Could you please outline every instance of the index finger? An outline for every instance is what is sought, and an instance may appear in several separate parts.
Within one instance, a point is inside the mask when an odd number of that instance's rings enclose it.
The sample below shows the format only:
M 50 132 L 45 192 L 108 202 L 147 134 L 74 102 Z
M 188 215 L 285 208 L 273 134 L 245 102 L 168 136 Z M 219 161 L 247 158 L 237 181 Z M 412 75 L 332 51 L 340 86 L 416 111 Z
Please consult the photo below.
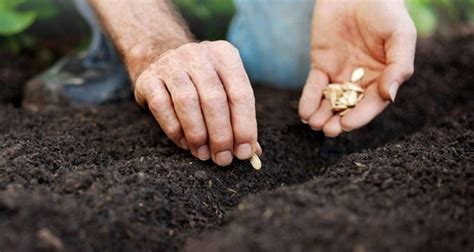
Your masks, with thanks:
M 234 152 L 237 157 L 242 160 L 251 158 L 252 155 L 257 152 L 257 136 L 258 138 L 257 127 L 256 114 L 254 93 L 237 49 L 226 42 L 214 42 L 214 46 L 209 48 L 216 53 L 211 56 L 214 65 L 227 93 L 231 117 L 232 127 L 234 135 Z
M 323 94 L 323 90 L 328 83 L 329 83 L 329 79 L 327 75 L 319 69 L 314 68 L 310 70 L 310 71 L 299 102 L 299 114 L 301 119 L 305 124 L 309 121 L 311 116 L 320 106 Z

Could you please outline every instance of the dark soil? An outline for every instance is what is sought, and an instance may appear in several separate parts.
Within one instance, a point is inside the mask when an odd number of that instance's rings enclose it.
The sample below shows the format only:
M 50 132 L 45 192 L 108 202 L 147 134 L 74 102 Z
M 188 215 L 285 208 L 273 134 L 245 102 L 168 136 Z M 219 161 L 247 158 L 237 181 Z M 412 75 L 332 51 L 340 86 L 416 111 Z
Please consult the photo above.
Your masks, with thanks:
M 230 168 L 220 169 L 208 162 L 200 162 L 173 146 L 147 112 L 140 111 L 132 102 L 101 107 L 64 108 L 33 114 L 18 107 L 22 85 L 32 72 L 22 63 L 0 68 L 1 90 L 0 96 L 0 250 L 53 250 L 80 251 L 143 250 L 173 251 L 184 249 L 187 239 L 193 239 L 188 248 L 196 248 L 254 250 L 384 250 L 436 250 L 469 251 L 473 249 L 474 199 L 472 160 L 473 88 L 472 62 L 474 58 L 474 37 L 467 37 L 446 42 L 421 42 L 417 60 L 417 74 L 402 89 L 395 104 L 369 126 L 334 140 L 324 139 L 321 133 L 312 132 L 298 121 L 296 109 L 299 92 L 256 87 L 260 142 L 264 150 L 263 169 L 257 173 L 247 162 L 235 162 Z M 261 192 L 267 193 L 250 196 L 236 209 L 244 197 Z
M 200 241 L 189 245 L 188 251 L 470 251 L 474 246 L 474 168 L 472 164 L 474 143 L 474 113 L 468 112 L 467 114 L 446 119 L 435 128 L 425 129 L 413 135 L 379 148 L 349 155 L 329 168 L 326 173 L 302 185 L 281 188 L 272 192 L 249 197 L 238 206 L 224 229 L 207 236 Z

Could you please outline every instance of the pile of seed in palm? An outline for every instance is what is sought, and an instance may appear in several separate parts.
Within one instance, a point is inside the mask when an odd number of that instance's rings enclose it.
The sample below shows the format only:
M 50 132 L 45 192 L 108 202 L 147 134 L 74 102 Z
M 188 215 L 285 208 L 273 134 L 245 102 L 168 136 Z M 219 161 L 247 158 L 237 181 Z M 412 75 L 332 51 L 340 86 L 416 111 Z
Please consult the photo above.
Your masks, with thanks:
M 344 84 L 334 83 L 330 84 L 324 89 L 323 93 L 326 99 L 330 102 L 333 112 L 338 113 L 342 116 L 344 115 L 357 105 L 361 101 L 364 96 L 364 89 L 360 85 L 361 82 L 366 71 L 362 68 L 357 68 L 352 74 L 350 82 L 342 83 Z

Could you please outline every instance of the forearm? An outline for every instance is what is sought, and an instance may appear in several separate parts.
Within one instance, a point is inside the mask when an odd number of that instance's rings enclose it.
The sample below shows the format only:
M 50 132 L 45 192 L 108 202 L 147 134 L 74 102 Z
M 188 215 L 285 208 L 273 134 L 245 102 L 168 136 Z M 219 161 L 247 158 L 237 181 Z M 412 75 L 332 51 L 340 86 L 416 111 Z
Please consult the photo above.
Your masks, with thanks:
M 132 80 L 133 83 L 141 72 L 155 59 L 167 51 L 178 47 L 192 41 L 192 36 L 188 30 L 184 22 L 168 0 L 89 0 L 92 6 L 98 15 L 104 28 L 112 40 L 122 57 Z

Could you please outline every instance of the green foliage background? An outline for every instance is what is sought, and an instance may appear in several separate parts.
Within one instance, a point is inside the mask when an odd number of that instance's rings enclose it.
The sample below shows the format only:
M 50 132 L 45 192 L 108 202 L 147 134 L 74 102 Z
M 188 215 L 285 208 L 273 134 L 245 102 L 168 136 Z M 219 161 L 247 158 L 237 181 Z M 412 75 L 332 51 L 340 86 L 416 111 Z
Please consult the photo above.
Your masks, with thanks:
M 420 35 L 423 36 L 429 36 L 439 31 L 457 29 L 464 23 L 474 23 L 474 0 L 405 0 L 406 4 L 414 21 Z M 232 0 L 173 0 L 187 20 L 190 21 L 191 25 L 197 36 L 212 39 L 225 37 L 225 32 L 234 10 Z
M 232 0 L 173 0 L 172 2 L 178 7 L 181 13 L 185 18 L 190 26 L 191 29 L 197 37 L 201 39 L 216 40 L 225 38 L 227 29 L 235 10 Z
M 426 36 L 434 34 L 436 32 L 440 32 L 458 29 L 464 24 L 468 23 L 473 24 L 474 22 L 474 0 L 408 0 L 405 1 L 419 33 L 422 36 Z
M 58 12 L 58 10 L 54 4 L 49 0 L 0 0 L 0 34 L 6 36 L 11 36 L 22 32 L 37 20 L 46 20 L 55 16 Z
M 37 22 L 49 24 L 47 22 L 53 23 L 59 11 L 57 5 L 59 0 L 0 0 L 0 48 L 9 50 L 13 52 L 18 52 L 25 47 L 34 47 L 36 40 L 35 36 L 30 35 L 28 28 Z M 407 5 L 417 27 L 418 31 L 421 36 L 426 36 L 445 31 L 454 31 L 466 23 L 474 24 L 474 0 L 406 0 Z M 207 39 L 212 40 L 225 38 L 227 28 L 235 11 L 232 0 L 171 0 L 179 9 L 189 24 L 192 30 L 198 39 Z M 67 4 L 72 4 L 70 0 Z
M 50 20 L 58 14 L 59 9 L 49 0 L 0 0 L 0 49 L 14 53 L 18 53 L 23 48 L 36 46 L 36 37 L 29 34 L 24 31 L 37 21 L 45 21 Z

